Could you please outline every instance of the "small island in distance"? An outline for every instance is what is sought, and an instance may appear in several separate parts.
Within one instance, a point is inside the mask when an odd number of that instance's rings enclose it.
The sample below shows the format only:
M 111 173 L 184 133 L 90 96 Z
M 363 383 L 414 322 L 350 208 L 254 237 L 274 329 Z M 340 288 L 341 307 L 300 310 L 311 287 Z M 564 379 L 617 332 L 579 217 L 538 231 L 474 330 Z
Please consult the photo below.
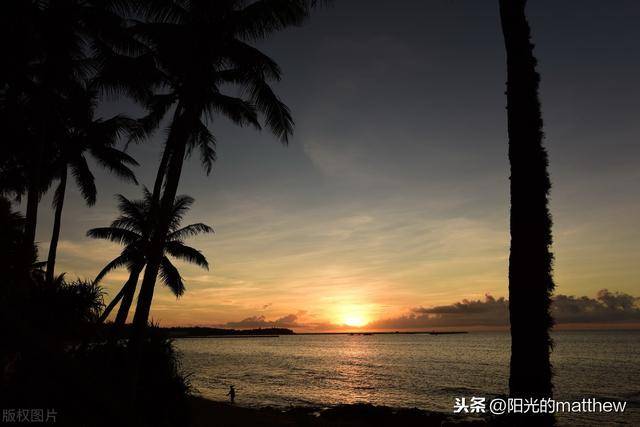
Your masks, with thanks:
M 160 328 L 164 331 L 172 338 L 194 338 L 207 337 L 211 338 L 218 337 L 275 337 L 282 335 L 292 335 L 296 334 L 293 330 L 285 328 L 269 328 L 247 329 L 230 329 L 207 327 L 171 327 L 167 328 Z
M 425 334 L 436 335 L 465 334 L 469 332 L 465 331 L 421 331 L 369 332 L 365 331 L 359 332 L 311 332 L 297 333 L 290 329 L 286 328 L 267 328 L 245 329 L 230 329 L 198 326 L 196 327 L 176 327 L 160 328 L 164 331 L 172 338 L 206 338 L 259 337 L 277 337 L 281 335 L 377 335 L 400 334 Z

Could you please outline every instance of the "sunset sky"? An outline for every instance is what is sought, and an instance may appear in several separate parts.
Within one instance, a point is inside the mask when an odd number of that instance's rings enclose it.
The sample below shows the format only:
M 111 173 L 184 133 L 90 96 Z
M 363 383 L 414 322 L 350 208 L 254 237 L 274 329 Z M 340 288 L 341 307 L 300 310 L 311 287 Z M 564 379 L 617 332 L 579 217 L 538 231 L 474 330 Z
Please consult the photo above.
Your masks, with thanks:
M 163 325 L 291 326 L 301 330 L 335 330 L 345 323 L 355 327 L 386 319 L 406 319 L 434 306 L 446 306 L 464 299 L 485 301 L 485 293 L 497 298 L 507 296 L 508 228 L 508 175 L 505 99 L 505 59 L 495 0 L 402 0 L 397 2 L 337 1 L 333 7 L 318 11 L 304 27 L 283 32 L 262 46 L 281 66 L 285 76 L 276 89 L 295 115 L 296 129 L 288 147 L 283 147 L 266 132 L 235 128 L 223 119 L 210 125 L 218 140 L 218 162 L 207 178 L 196 156 L 187 163 L 179 191 L 197 199 L 184 223 L 205 222 L 217 233 L 188 241 L 206 255 L 213 268 L 208 272 L 180 263 L 188 292 L 178 301 L 159 283 L 151 316 Z M 554 219 L 557 293 L 594 298 L 601 288 L 640 296 L 640 141 L 640 49 L 640 4 L 633 0 L 563 2 L 543 0 L 530 2 L 529 11 L 542 78 L 541 96 L 553 186 L 551 208 Z M 73 186 L 65 208 L 57 269 L 72 277 L 92 278 L 121 248 L 84 237 L 88 228 L 107 225 L 117 214 L 114 193 L 137 199 L 142 191 L 95 169 L 100 193 L 96 207 L 86 208 Z M 148 142 L 129 151 L 142 165 L 136 172 L 141 183 L 151 187 L 159 159 L 163 130 Z M 44 256 L 51 231 L 50 196 L 41 205 L 38 239 Z M 124 111 L 136 117 L 142 112 L 127 100 L 102 108 L 105 117 Z M 127 277 L 126 269 L 110 274 L 103 284 L 113 296 Z M 383 327 L 420 326 L 388 321 Z

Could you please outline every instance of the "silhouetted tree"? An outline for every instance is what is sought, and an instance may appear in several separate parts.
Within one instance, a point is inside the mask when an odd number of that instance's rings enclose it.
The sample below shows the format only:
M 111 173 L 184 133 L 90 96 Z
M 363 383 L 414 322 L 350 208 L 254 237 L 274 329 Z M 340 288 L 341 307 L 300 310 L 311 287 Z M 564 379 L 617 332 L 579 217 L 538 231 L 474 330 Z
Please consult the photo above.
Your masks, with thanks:
M 148 244 L 146 234 L 148 223 L 152 220 L 149 215 L 152 209 L 152 194 L 145 189 L 143 200 L 131 201 L 123 196 L 118 194 L 120 215 L 109 227 L 95 228 L 88 231 L 87 236 L 94 238 L 106 239 L 126 245 L 120 255 L 106 265 L 96 277 L 94 283 L 98 283 L 109 272 L 125 265 L 130 273 L 129 278 L 120 291 L 107 307 L 101 316 L 101 320 L 105 319 L 118 302 L 122 300 L 115 322 L 119 327 L 125 323 L 134 295 L 140 273 L 145 266 Z M 191 224 L 180 228 L 180 223 L 183 216 L 193 203 L 193 199 L 187 196 L 179 196 L 174 203 L 171 213 L 169 232 L 163 246 L 163 255 L 160 265 L 159 274 L 161 279 L 178 298 L 184 293 L 185 287 L 178 270 L 171 262 L 169 257 L 195 264 L 205 269 L 209 267 L 207 260 L 201 252 L 184 244 L 184 239 L 204 233 L 212 233 L 213 229 L 202 223 Z
M 7 0 L 0 3 L 0 14 L 3 18 L 2 40 L 9 48 L 3 50 L 5 65 L 0 73 L 0 102 L 5 110 L 15 110 L 21 113 L 13 125 L 4 129 L 6 138 L 16 145 L 22 145 L 11 155 L 22 154 L 11 166 L 12 190 L 19 196 L 26 192 L 25 249 L 34 245 L 39 201 L 53 177 L 46 175 L 45 162 L 52 157 L 55 128 L 67 119 L 62 112 L 76 86 L 96 71 L 97 62 L 91 60 L 92 42 L 103 39 L 110 39 L 122 28 L 123 20 L 120 14 L 128 3 L 117 0 L 65 0 L 47 1 L 25 0 Z M 23 182 L 18 182 L 17 177 L 21 177 Z M 22 172 L 15 166 L 22 166 Z M 1 166 L 8 164 L 3 161 Z
M 95 118 L 97 95 L 96 91 L 90 88 L 79 87 L 71 103 L 64 129 L 61 129 L 57 156 L 52 168 L 53 174 L 59 181 L 53 201 L 55 211 L 53 228 L 46 268 L 47 281 L 52 281 L 54 276 L 57 247 L 60 233 L 61 221 L 68 176 L 71 173 L 87 205 L 91 206 L 96 202 L 97 190 L 94 178 L 85 155 L 90 155 L 103 167 L 123 179 L 137 184 L 134 174 L 127 165 L 137 165 L 136 161 L 128 155 L 115 147 L 120 137 L 128 134 L 136 128 L 136 122 L 124 116 L 115 116 L 106 120 Z
M 500 0 L 500 11 L 507 57 L 507 98 L 511 199 L 511 244 L 509 266 L 509 303 L 512 341 L 510 375 L 510 391 L 513 396 L 547 397 L 552 395 L 552 375 L 550 357 L 552 343 L 549 333 L 553 323 L 550 313 L 551 294 L 554 288 L 552 273 L 553 256 L 550 250 L 552 242 L 551 228 L 552 222 L 548 207 L 548 196 L 551 185 L 548 173 L 548 159 L 543 143 L 543 124 L 538 93 L 540 77 L 536 70 L 537 61 L 534 57 L 529 25 L 525 14 L 526 0 Z
M 160 117 L 172 107 L 174 111 L 164 151 L 163 160 L 154 189 L 154 199 L 159 200 L 157 221 L 151 234 L 147 263 L 134 318 L 134 329 L 139 331 L 146 326 L 152 301 L 155 281 L 162 257 L 162 243 L 167 234 L 170 221 L 168 216 L 176 194 L 185 156 L 195 148 L 199 149 L 204 166 L 209 172 L 215 157 L 215 140 L 205 124 L 219 113 L 240 126 L 251 125 L 260 129 L 259 115 L 263 114 L 265 123 L 276 136 L 286 143 L 294 125 L 289 111 L 272 90 L 267 82 L 280 79 L 280 70 L 276 63 L 250 44 L 288 26 L 300 24 L 308 16 L 310 3 L 302 0 L 277 1 L 263 0 L 253 2 L 237 1 L 224 2 L 186 1 L 150 2 L 144 13 L 148 21 L 134 27 L 133 31 L 148 49 L 144 54 L 153 57 L 159 72 L 158 86 L 164 90 L 160 100 L 156 97 L 154 116 Z M 244 96 L 236 97 L 223 94 L 222 89 L 227 86 L 239 87 Z M 161 199 L 158 192 L 163 181 L 164 187 Z
M 37 258 L 37 252 L 35 246 L 28 253 L 19 250 L 23 242 L 25 220 L 22 214 L 13 210 L 11 203 L 6 197 L 0 195 L 0 270 L 3 274 L 2 285 L 0 288 L 0 300 L 3 307 L 8 307 L 15 296 L 16 288 L 18 283 L 28 281 L 33 266 Z M 1 328 L 11 328 L 7 323 L 3 323 Z

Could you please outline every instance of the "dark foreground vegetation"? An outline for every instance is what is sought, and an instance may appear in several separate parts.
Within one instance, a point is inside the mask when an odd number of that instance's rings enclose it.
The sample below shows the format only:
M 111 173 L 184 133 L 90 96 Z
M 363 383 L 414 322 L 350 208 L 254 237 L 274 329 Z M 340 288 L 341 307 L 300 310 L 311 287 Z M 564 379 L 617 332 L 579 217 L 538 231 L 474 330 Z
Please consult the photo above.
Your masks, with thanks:
M 62 274 L 49 283 L 41 264 L 36 262 L 36 250 L 19 251 L 16 246 L 24 226 L 24 219 L 12 211 L 6 200 L 0 199 L 0 215 L 3 227 L 0 244 L 4 283 L 0 290 L 0 323 L 2 375 L 0 379 L 0 409 L 9 411 L 30 410 L 42 410 L 55 419 L 56 425 L 85 426 L 124 426 L 128 425 L 153 426 L 187 425 L 189 421 L 189 409 L 187 403 L 189 388 L 188 382 L 179 372 L 177 355 L 165 333 L 155 328 L 149 328 L 141 345 L 141 364 L 132 364 L 128 342 L 123 334 L 113 328 L 112 324 L 103 325 L 98 321 L 104 306 L 102 289 L 93 283 L 81 280 L 67 281 Z

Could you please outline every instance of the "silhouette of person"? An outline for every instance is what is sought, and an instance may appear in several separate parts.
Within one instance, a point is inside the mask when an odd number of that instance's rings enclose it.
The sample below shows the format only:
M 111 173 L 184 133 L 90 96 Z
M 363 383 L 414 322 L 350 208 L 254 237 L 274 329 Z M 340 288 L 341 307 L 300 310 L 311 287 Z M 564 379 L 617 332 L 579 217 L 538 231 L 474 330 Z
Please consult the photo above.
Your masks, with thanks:
M 228 393 L 226 394 L 229 396 L 231 404 L 234 404 L 235 402 L 235 398 L 236 394 L 235 389 L 233 385 L 231 385 Z

